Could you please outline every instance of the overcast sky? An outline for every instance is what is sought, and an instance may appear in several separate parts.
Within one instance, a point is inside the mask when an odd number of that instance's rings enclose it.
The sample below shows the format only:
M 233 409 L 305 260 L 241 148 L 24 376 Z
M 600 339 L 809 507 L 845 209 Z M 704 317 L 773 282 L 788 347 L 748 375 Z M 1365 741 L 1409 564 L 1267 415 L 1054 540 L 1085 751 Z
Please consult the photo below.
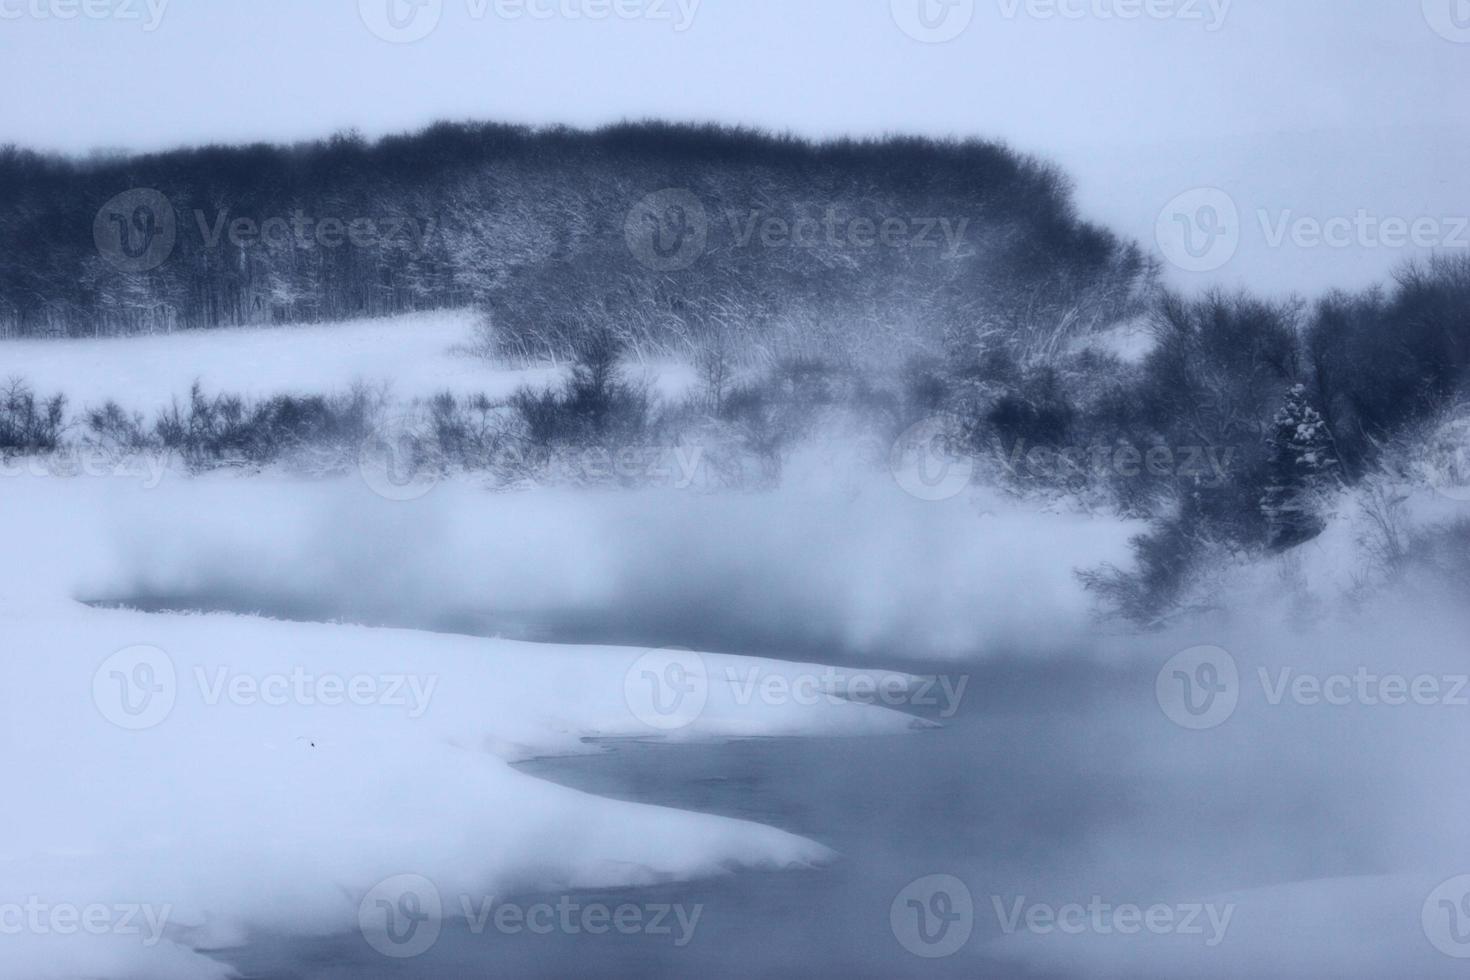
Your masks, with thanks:
M 585 124 L 648 116 L 746 123 L 814 135 L 899 132 L 995 137 L 1063 162 L 1076 179 L 1081 208 L 1173 260 L 1170 273 L 1183 285 L 1248 282 L 1260 289 L 1314 291 L 1382 276 L 1424 244 L 1470 248 L 1470 231 L 1456 228 L 1470 206 L 1470 0 L 360 0 L 0 0 L 0 141 L 79 153 L 97 147 L 155 148 L 211 140 L 295 139 L 355 126 L 372 136 L 446 117 Z

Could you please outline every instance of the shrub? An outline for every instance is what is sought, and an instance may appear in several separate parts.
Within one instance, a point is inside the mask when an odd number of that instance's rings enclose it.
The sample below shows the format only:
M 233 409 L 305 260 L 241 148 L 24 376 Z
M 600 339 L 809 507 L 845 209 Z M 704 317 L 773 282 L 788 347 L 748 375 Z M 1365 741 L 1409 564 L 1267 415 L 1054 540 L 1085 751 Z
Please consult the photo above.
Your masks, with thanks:
M 129 414 L 114 401 L 109 400 L 99 409 L 90 409 L 84 418 L 86 433 L 85 440 L 91 446 L 112 456 L 118 456 L 141 453 L 155 446 L 155 440 L 148 430 L 140 413 Z
M 1098 597 L 1109 611 L 1145 628 L 1159 628 L 1173 615 L 1190 605 L 1194 586 L 1201 575 L 1204 564 L 1210 557 L 1222 554 L 1224 549 L 1195 522 L 1185 517 L 1160 520 L 1146 533 L 1135 537 L 1131 543 L 1135 564 L 1134 570 L 1126 571 L 1111 565 L 1079 572 L 1079 577 L 1087 589 Z
M 618 364 L 622 346 L 608 331 L 598 331 L 581 340 L 571 374 L 560 390 L 546 389 L 538 392 L 525 387 L 516 392 L 509 403 L 524 424 L 530 442 L 538 448 L 595 446 L 605 448 L 634 445 L 645 436 L 650 423 L 651 399 L 646 387 L 624 380 Z
M 320 396 L 278 395 L 260 403 L 248 403 L 238 395 L 208 396 L 197 382 L 191 388 L 187 409 L 176 402 L 160 416 L 154 427 L 154 437 L 161 447 L 178 453 L 192 471 L 224 466 L 262 466 L 308 452 L 318 455 L 327 451 L 343 458 L 357 450 L 373 430 L 382 403 L 368 390 L 358 387 L 343 398 L 330 399 Z
M 25 383 L 19 380 L 12 380 L 0 395 L 0 454 L 6 457 L 25 454 L 42 454 L 57 451 L 65 429 L 65 396 L 57 395 L 48 400 L 39 400 Z
M 428 403 L 427 436 L 432 445 L 432 454 L 442 469 L 452 465 L 468 470 L 489 468 L 495 465 L 507 438 L 501 409 L 482 393 L 462 400 L 447 391 L 433 397 Z
M 1061 384 L 1057 371 L 1049 366 L 1028 375 L 1017 389 L 998 398 L 984 414 L 984 427 L 1000 439 L 1006 448 L 1024 446 L 1065 447 L 1069 440 L 1076 412 Z

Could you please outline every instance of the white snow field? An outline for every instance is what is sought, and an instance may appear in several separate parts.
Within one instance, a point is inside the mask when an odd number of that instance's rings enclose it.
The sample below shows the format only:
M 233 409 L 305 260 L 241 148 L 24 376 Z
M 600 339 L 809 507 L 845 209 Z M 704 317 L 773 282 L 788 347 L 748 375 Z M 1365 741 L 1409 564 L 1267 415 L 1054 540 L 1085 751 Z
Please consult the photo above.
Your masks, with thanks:
M 208 394 L 227 393 L 259 398 L 282 394 L 329 394 L 345 390 L 357 382 L 391 385 L 391 393 L 403 401 L 447 391 L 460 395 L 484 394 L 493 399 L 508 396 L 524 383 L 537 387 L 553 383 L 563 374 L 556 366 L 502 367 L 466 352 L 475 342 L 475 315 L 461 310 L 329 324 L 188 332 L 137 337 L 54 340 L 12 340 L 0 345 L 0 383 L 12 377 L 25 379 L 39 395 L 66 394 L 74 411 L 110 399 L 149 418 L 176 399 L 184 401 L 197 380 Z M 651 366 L 648 375 L 656 390 L 669 395 L 681 393 L 692 382 L 693 372 L 678 365 Z
M 5 779 L 17 802 L 0 816 L 0 875 L 6 895 L 52 908 L 147 908 L 166 923 L 160 934 L 111 936 L 106 963 L 85 963 L 77 957 L 104 954 L 63 934 L 33 934 L 20 944 L 6 936 L 0 976 L 124 976 L 207 975 L 179 951 L 233 945 L 253 933 L 325 934 L 356 929 L 359 904 L 378 883 L 403 872 L 423 875 L 447 895 L 639 885 L 712 875 L 739 867 L 783 868 L 815 865 L 833 856 L 823 845 L 757 824 L 596 798 L 517 773 L 506 761 L 538 754 L 588 751 L 587 737 L 652 737 L 663 734 L 631 688 L 643 650 L 551 647 L 335 625 L 292 624 L 228 616 L 155 615 L 82 609 L 58 602 L 5 611 L 8 682 L 3 696 Z M 707 704 L 679 719 L 678 737 L 900 733 L 915 725 L 909 715 L 825 697 L 813 703 L 740 702 L 726 671 L 751 669 L 792 678 L 821 669 L 706 655 Z M 157 700 L 123 686 L 140 677 L 159 686 Z M 124 704 L 149 707 L 131 716 Z

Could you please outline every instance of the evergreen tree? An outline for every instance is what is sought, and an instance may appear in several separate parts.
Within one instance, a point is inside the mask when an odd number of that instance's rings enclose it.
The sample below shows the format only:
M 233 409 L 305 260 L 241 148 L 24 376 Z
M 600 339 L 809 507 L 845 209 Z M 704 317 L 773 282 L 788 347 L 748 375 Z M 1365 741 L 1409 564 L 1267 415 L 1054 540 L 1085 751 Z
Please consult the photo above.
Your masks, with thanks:
M 1332 446 L 1332 435 L 1320 413 L 1309 404 L 1305 386 L 1298 384 L 1291 389 L 1284 405 L 1274 418 L 1268 442 L 1269 456 L 1269 480 L 1260 505 L 1268 524 L 1268 544 L 1274 549 L 1288 549 L 1320 535 L 1325 523 L 1317 507 L 1317 493 L 1335 479 L 1339 464 Z

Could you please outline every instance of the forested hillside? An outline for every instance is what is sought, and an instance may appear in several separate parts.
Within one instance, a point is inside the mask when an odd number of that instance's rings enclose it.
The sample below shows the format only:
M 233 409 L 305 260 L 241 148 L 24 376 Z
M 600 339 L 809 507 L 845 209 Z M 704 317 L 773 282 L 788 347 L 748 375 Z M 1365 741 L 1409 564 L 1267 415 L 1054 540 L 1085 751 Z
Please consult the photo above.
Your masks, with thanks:
M 344 319 L 475 303 L 492 314 L 502 348 L 530 355 L 565 354 L 588 326 L 611 327 L 634 349 L 686 350 L 703 337 L 757 356 L 811 349 L 864 351 L 971 344 L 999 330 L 1039 347 L 1124 314 L 1151 280 L 1149 265 L 1137 248 L 1076 217 L 1066 181 L 1055 168 L 991 143 L 900 139 L 814 143 L 725 128 L 632 123 L 592 132 L 485 124 L 439 124 L 419 133 L 368 142 L 351 133 L 298 146 L 215 146 L 130 157 L 71 160 L 0 148 L 0 336 L 99 335 Z

